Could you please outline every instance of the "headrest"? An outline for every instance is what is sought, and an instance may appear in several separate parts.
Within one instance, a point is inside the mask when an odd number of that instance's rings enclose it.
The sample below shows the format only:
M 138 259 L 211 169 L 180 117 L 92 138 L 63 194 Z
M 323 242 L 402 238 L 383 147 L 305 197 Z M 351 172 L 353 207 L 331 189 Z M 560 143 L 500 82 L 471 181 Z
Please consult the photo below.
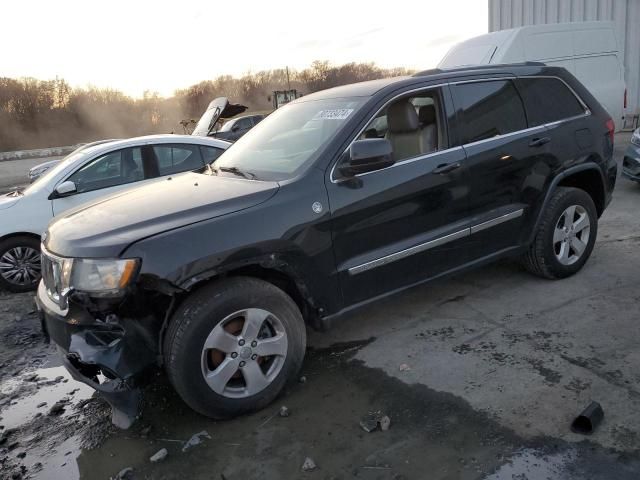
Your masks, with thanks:
M 419 127 L 419 120 L 414 106 L 408 100 L 402 100 L 391 105 L 387 110 L 388 131 L 392 133 L 402 133 L 416 131 Z
M 419 120 L 422 125 L 427 125 L 432 124 L 436 122 L 436 118 L 435 109 L 434 105 L 425 105 L 420 107 L 419 112 Z

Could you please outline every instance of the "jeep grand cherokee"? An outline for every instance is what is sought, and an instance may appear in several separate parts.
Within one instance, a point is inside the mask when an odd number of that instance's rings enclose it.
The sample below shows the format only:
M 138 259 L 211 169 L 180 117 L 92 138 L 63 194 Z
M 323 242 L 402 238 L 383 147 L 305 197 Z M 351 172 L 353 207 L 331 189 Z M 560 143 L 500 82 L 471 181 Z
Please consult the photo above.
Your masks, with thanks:
M 47 329 L 73 376 L 101 391 L 126 421 L 135 411 L 148 370 L 162 366 L 179 395 L 196 411 L 217 419 L 265 407 L 302 366 L 306 343 L 305 323 L 322 327 L 354 308 L 406 288 L 506 256 L 519 256 L 528 270 L 544 278 L 559 279 L 577 273 L 589 258 L 596 239 L 598 219 L 609 202 L 617 174 L 613 153 L 613 121 L 587 90 L 566 69 L 528 64 L 425 71 L 413 76 L 372 81 L 334 88 L 301 98 L 274 112 L 222 155 L 207 172 L 182 174 L 102 201 L 52 221 L 43 239 L 43 278 L 37 294 Z

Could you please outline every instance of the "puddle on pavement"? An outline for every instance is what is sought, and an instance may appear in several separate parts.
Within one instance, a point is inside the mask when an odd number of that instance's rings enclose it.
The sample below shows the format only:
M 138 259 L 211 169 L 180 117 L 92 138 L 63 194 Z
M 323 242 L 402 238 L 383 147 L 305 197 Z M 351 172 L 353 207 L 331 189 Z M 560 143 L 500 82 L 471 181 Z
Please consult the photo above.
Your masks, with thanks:
M 10 379 L 0 384 L 0 393 L 11 396 L 22 388 L 26 387 L 27 391 L 20 395 L 19 399 L 13 400 L 10 405 L 0 410 L 0 423 L 7 429 L 16 428 L 34 419 L 37 414 L 46 415 L 54 404 L 65 397 L 70 399 L 72 404 L 83 399 L 90 398 L 93 394 L 93 390 L 89 387 L 73 380 L 63 366 L 46 368 L 39 368 L 19 377 Z M 25 380 L 36 375 L 38 377 L 37 381 L 29 381 Z M 63 417 L 67 414 L 63 413 Z
M 76 459 L 80 453 L 83 440 L 86 436 L 84 427 L 87 422 L 83 419 L 85 412 L 95 411 L 95 405 L 87 403 L 95 393 L 87 386 L 72 379 L 64 367 L 58 364 L 54 356 L 49 356 L 40 368 L 30 369 L 18 376 L 8 378 L 0 384 L 0 398 L 6 399 L 0 409 L 0 424 L 3 428 L 0 432 L 8 436 L 1 455 L 7 455 L 13 463 L 14 473 L 17 463 L 27 468 L 21 478 L 63 480 L 79 478 L 79 471 Z M 52 407 L 61 400 L 65 403 L 62 410 L 55 414 L 49 414 Z
M 525 449 L 512 456 L 507 463 L 498 468 L 498 470 L 483 480 L 512 480 L 516 479 L 529 480 L 543 480 L 567 478 L 567 466 L 575 462 L 577 456 L 575 450 L 571 449 L 564 452 L 549 455 L 537 450 Z

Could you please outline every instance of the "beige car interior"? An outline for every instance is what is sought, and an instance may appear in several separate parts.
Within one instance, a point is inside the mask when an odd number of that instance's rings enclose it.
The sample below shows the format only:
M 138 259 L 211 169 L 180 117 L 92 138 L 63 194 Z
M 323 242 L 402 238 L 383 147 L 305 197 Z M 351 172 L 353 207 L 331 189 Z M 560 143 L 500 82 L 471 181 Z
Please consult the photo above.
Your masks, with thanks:
M 363 138 L 386 138 L 392 143 L 395 161 L 397 161 L 430 153 L 439 149 L 442 144 L 442 134 L 438 125 L 437 106 L 437 98 L 429 96 L 417 97 L 400 99 L 392 104 L 381 114 L 374 119 L 365 130 Z M 381 132 L 383 124 L 386 126 L 386 133 Z

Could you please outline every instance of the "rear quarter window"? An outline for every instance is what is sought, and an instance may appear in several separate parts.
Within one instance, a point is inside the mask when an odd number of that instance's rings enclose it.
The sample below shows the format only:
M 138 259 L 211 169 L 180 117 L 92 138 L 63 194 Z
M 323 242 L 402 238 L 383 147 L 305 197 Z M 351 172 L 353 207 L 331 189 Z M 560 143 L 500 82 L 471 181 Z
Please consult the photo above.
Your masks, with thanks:
M 528 128 L 525 113 L 521 98 L 511 80 L 493 80 L 450 85 L 457 111 L 458 123 L 461 127 L 462 143 L 470 143 Z
M 577 116 L 586 113 L 584 108 L 573 93 L 561 80 L 553 78 L 519 78 L 518 83 L 526 108 L 530 126 L 537 126 Z

